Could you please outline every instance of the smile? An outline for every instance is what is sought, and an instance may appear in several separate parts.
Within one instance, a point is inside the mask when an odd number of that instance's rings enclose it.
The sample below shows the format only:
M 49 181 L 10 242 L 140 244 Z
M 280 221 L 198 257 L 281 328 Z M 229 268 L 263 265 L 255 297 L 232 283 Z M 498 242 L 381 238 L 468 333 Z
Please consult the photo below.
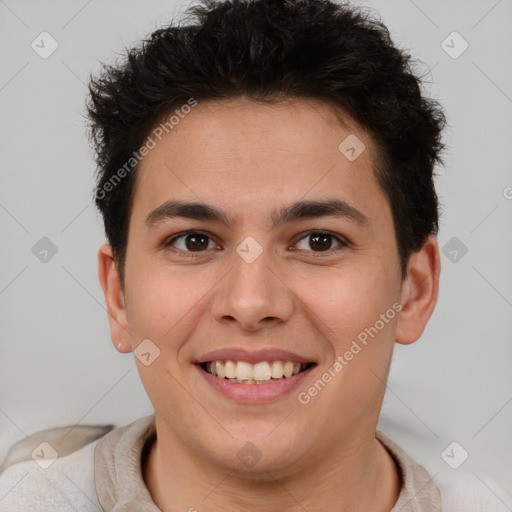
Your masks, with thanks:
M 254 364 L 245 361 L 223 360 L 207 361 L 200 366 L 210 374 L 222 379 L 241 384 L 268 384 L 273 381 L 290 378 L 302 372 L 311 366 L 314 363 L 302 363 L 290 361 L 261 361 Z

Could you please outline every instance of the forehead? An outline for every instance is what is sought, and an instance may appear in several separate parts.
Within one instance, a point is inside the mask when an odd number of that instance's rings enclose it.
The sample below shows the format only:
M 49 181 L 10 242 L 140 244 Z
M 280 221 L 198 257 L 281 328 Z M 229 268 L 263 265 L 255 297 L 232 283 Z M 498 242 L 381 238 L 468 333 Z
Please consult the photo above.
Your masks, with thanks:
M 170 198 L 176 198 L 204 202 L 221 206 L 228 204 L 232 209 L 254 214 L 259 206 L 270 215 L 269 204 L 277 206 L 303 199 L 313 200 L 337 194 L 361 205 L 367 202 L 370 208 L 386 207 L 386 200 L 377 183 L 374 171 L 375 149 L 370 135 L 345 113 L 328 103 L 319 100 L 303 99 L 271 104 L 255 102 L 247 99 L 201 102 L 180 119 L 169 133 L 165 133 L 139 165 L 132 216 L 141 216 Z

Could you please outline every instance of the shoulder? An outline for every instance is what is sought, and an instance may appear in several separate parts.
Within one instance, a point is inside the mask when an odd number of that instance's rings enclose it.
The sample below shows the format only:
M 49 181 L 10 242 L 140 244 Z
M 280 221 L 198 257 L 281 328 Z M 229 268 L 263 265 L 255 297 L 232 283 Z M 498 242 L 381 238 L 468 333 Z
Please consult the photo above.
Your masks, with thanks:
M 37 460 L 37 451 L 33 460 L 26 460 L 10 466 L 0 474 L 0 512 L 13 512 L 23 510 L 30 510 L 36 512 L 66 512 L 77 511 L 84 512 L 101 510 L 97 498 L 94 480 L 94 454 L 98 439 L 72 453 L 52 460 L 52 454 L 44 454 L 43 448 L 41 459 Z
M 18 512 L 28 510 L 32 512 L 97 512 L 102 510 L 95 482 L 99 475 L 101 484 L 100 491 L 105 495 L 116 492 L 117 487 L 123 487 L 117 480 L 116 471 L 125 469 L 129 473 L 136 473 L 138 461 L 134 454 L 134 448 L 141 450 L 146 438 L 154 432 L 154 414 L 114 429 L 110 425 L 102 427 L 86 426 L 75 426 L 73 435 L 62 436 L 71 427 L 63 427 L 35 433 L 13 447 L 3 465 L 4 471 L 0 473 L 0 512 Z

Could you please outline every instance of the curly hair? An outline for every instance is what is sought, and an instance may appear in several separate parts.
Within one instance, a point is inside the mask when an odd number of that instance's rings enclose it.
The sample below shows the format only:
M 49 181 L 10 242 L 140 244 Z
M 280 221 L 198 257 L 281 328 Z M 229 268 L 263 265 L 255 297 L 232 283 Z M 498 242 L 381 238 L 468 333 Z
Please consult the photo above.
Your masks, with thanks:
M 203 0 L 200 4 L 188 7 L 184 20 L 157 30 L 136 46 L 126 50 L 122 60 L 114 65 L 104 65 L 98 76 L 90 78 L 87 108 L 90 125 L 89 135 L 97 154 L 95 202 L 103 217 L 105 232 L 123 282 L 130 212 L 132 207 L 138 159 L 134 156 L 154 127 L 177 108 L 192 101 L 229 99 L 244 96 L 258 102 L 270 102 L 296 98 L 316 98 L 340 107 L 370 133 L 378 152 L 374 173 L 390 204 L 403 278 L 410 255 L 421 248 L 429 235 L 438 233 L 439 204 L 434 185 L 435 165 L 442 162 L 442 131 L 446 124 L 444 113 L 438 102 L 421 94 L 421 78 L 415 75 L 411 55 L 395 46 L 385 25 L 369 13 L 346 3 L 341 4 L 330 0 Z

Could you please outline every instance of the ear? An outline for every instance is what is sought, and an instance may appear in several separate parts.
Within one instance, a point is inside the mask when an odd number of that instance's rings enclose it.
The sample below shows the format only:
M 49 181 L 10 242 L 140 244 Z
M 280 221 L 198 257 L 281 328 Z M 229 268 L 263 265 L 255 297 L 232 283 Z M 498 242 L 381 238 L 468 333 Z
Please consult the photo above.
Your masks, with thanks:
M 127 315 L 125 302 L 121 279 L 114 259 L 112 249 L 109 244 L 105 244 L 100 247 L 98 254 L 98 274 L 100 282 L 105 298 L 110 326 L 111 336 L 112 341 L 116 349 L 122 353 L 126 353 L 132 350 L 130 334 L 127 319 Z
M 403 282 L 401 298 L 402 309 L 399 314 L 395 338 L 397 342 L 404 345 L 413 343 L 421 336 L 428 321 L 432 314 L 437 301 L 439 284 L 440 268 L 440 259 L 438 243 L 435 235 L 430 235 L 421 249 L 411 255 L 407 268 L 407 275 Z

